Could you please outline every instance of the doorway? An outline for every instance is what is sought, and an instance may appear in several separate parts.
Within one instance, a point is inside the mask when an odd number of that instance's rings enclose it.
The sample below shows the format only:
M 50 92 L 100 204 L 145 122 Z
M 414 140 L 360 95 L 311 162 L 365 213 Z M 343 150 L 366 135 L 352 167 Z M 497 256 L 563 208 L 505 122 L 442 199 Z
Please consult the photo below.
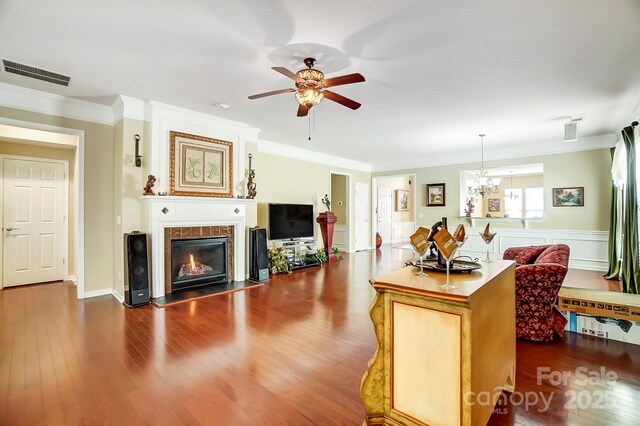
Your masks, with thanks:
M 364 183 L 355 183 L 355 200 L 354 204 L 355 218 L 355 251 L 365 250 L 370 247 L 368 235 L 370 231 L 369 224 L 370 211 L 369 206 L 369 185 Z
M 351 217 L 350 212 L 351 207 L 350 196 L 350 175 L 336 172 L 331 172 L 330 193 L 331 209 L 337 217 L 337 221 L 334 226 L 333 245 L 344 252 L 349 252 L 351 244 L 350 221 Z
M 386 176 L 379 176 L 372 178 L 373 190 L 372 205 L 374 209 L 372 238 L 375 238 L 376 232 L 380 234 L 383 244 L 393 244 L 406 243 L 415 230 L 416 226 L 416 174 L 409 174 Z
M 2 155 L 3 229 L 3 286 L 13 286 L 63 280 L 67 278 L 68 238 L 68 171 L 69 165 L 67 161 Z
M 377 231 L 380 235 L 384 244 L 390 244 L 392 240 L 392 228 L 393 194 L 393 189 L 379 186 L 377 189 L 377 205 L 376 209 L 377 215 Z
M 76 294 L 79 299 L 86 297 L 84 289 L 84 151 L 84 131 L 38 123 L 16 120 L 0 117 L 0 153 L 5 154 L 1 157 L 31 157 L 31 159 L 62 160 L 68 163 L 67 177 L 68 181 L 67 190 L 67 213 L 64 219 L 68 234 L 67 238 L 66 255 L 63 261 L 67 275 L 61 279 L 72 281 L 76 286 Z M 0 247 L 0 277 L 4 276 L 4 238 L 7 232 L 3 229 Z M 0 222 L 3 227 L 12 227 L 4 221 L 4 195 L 0 193 Z M 4 172 L 0 169 L 0 179 L 4 179 Z M 0 184 L 0 191 L 3 191 L 4 184 Z M 0 157 L 0 168 L 4 162 Z M 0 289 L 4 285 L 0 281 Z

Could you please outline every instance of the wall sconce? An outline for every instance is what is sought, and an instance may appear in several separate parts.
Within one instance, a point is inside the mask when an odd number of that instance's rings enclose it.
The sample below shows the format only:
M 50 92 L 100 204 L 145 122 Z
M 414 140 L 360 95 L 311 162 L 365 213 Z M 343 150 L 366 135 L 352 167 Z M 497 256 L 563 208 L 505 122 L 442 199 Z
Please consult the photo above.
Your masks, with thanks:
M 137 167 L 141 167 L 142 163 L 142 155 L 140 155 L 139 150 L 139 143 L 141 138 L 139 134 L 135 134 L 134 136 L 135 142 L 135 166 Z
M 248 154 L 249 162 L 249 166 L 247 186 L 247 194 L 246 198 L 249 199 L 254 199 L 257 194 L 255 181 L 254 183 L 253 179 L 255 178 L 255 171 L 252 167 L 252 157 L 253 157 L 251 153 Z

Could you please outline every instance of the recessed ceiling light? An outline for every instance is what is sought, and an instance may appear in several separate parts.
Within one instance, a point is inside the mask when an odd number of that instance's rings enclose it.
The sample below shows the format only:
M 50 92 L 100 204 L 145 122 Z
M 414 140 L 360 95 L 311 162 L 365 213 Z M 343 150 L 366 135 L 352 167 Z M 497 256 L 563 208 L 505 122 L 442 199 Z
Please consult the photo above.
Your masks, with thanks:
M 220 108 L 223 109 L 228 109 L 232 106 L 230 104 L 226 103 L 216 103 L 215 106 Z

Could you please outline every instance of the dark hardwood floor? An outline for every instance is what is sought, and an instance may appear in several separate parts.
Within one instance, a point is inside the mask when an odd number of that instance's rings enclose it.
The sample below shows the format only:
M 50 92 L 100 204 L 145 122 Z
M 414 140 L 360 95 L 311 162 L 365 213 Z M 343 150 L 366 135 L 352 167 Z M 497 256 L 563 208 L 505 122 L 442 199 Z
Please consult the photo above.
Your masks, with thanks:
M 362 424 L 363 412 L 359 394 L 360 379 L 376 347 L 368 310 L 374 294 L 368 283 L 369 278 L 398 268 L 412 252 L 386 247 L 380 252 L 370 251 L 345 256 L 344 261 L 274 277 L 267 286 L 197 300 L 160 309 L 150 306 L 128 310 L 110 296 L 77 301 L 73 287 L 65 282 L 1 290 L 0 294 L 0 424 L 192 424 L 249 425 Z M 638 424 L 640 417 L 640 346 L 568 333 L 563 339 L 549 344 L 517 343 L 517 392 L 533 401 L 533 395 L 552 396 L 550 408 L 540 413 L 543 403 L 528 407 L 516 399 L 500 405 L 489 424 L 587 424 Z M 579 366 L 595 372 L 603 367 L 618 374 L 609 384 L 581 384 L 575 373 Z M 537 367 L 573 374 L 565 383 L 554 384 L 548 379 L 536 384 Z M 584 408 L 587 398 L 596 399 L 601 392 L 608 398 L 601 408 Z M 575 409 L 565 409 L 565 404 L 571 405 L 572 391 L 580 396 Z

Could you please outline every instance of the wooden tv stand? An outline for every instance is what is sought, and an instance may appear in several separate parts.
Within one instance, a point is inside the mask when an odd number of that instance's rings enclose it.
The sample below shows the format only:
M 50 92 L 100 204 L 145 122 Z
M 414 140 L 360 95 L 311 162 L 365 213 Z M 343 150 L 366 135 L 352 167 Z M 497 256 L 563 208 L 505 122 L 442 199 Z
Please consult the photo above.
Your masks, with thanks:
M 451 281 L 459 288 L 447 291 L 437 287 L 445 281 L 445 273 L 428 272 L 428 276 L 414 276 L 415 268 L 408 267 L 369 281 L 377 292 L 370 311 L 379 347 L 370 362 L 362 380 L 361 393 L 366 412 L 365 423 L 369 425 L 419 425 L 430 424 L 463 425 L 485 425 L 493 412 L 493 405 L 477 403 L 480 399 L 473 398 L 481 392 L 489 392 L 491 396 L 503 389 L 513 392 L 515 384 L 516 347 L 515 324 L 515 265 L 512 261 L 496 260 L 469 274 L 451 274 Z

